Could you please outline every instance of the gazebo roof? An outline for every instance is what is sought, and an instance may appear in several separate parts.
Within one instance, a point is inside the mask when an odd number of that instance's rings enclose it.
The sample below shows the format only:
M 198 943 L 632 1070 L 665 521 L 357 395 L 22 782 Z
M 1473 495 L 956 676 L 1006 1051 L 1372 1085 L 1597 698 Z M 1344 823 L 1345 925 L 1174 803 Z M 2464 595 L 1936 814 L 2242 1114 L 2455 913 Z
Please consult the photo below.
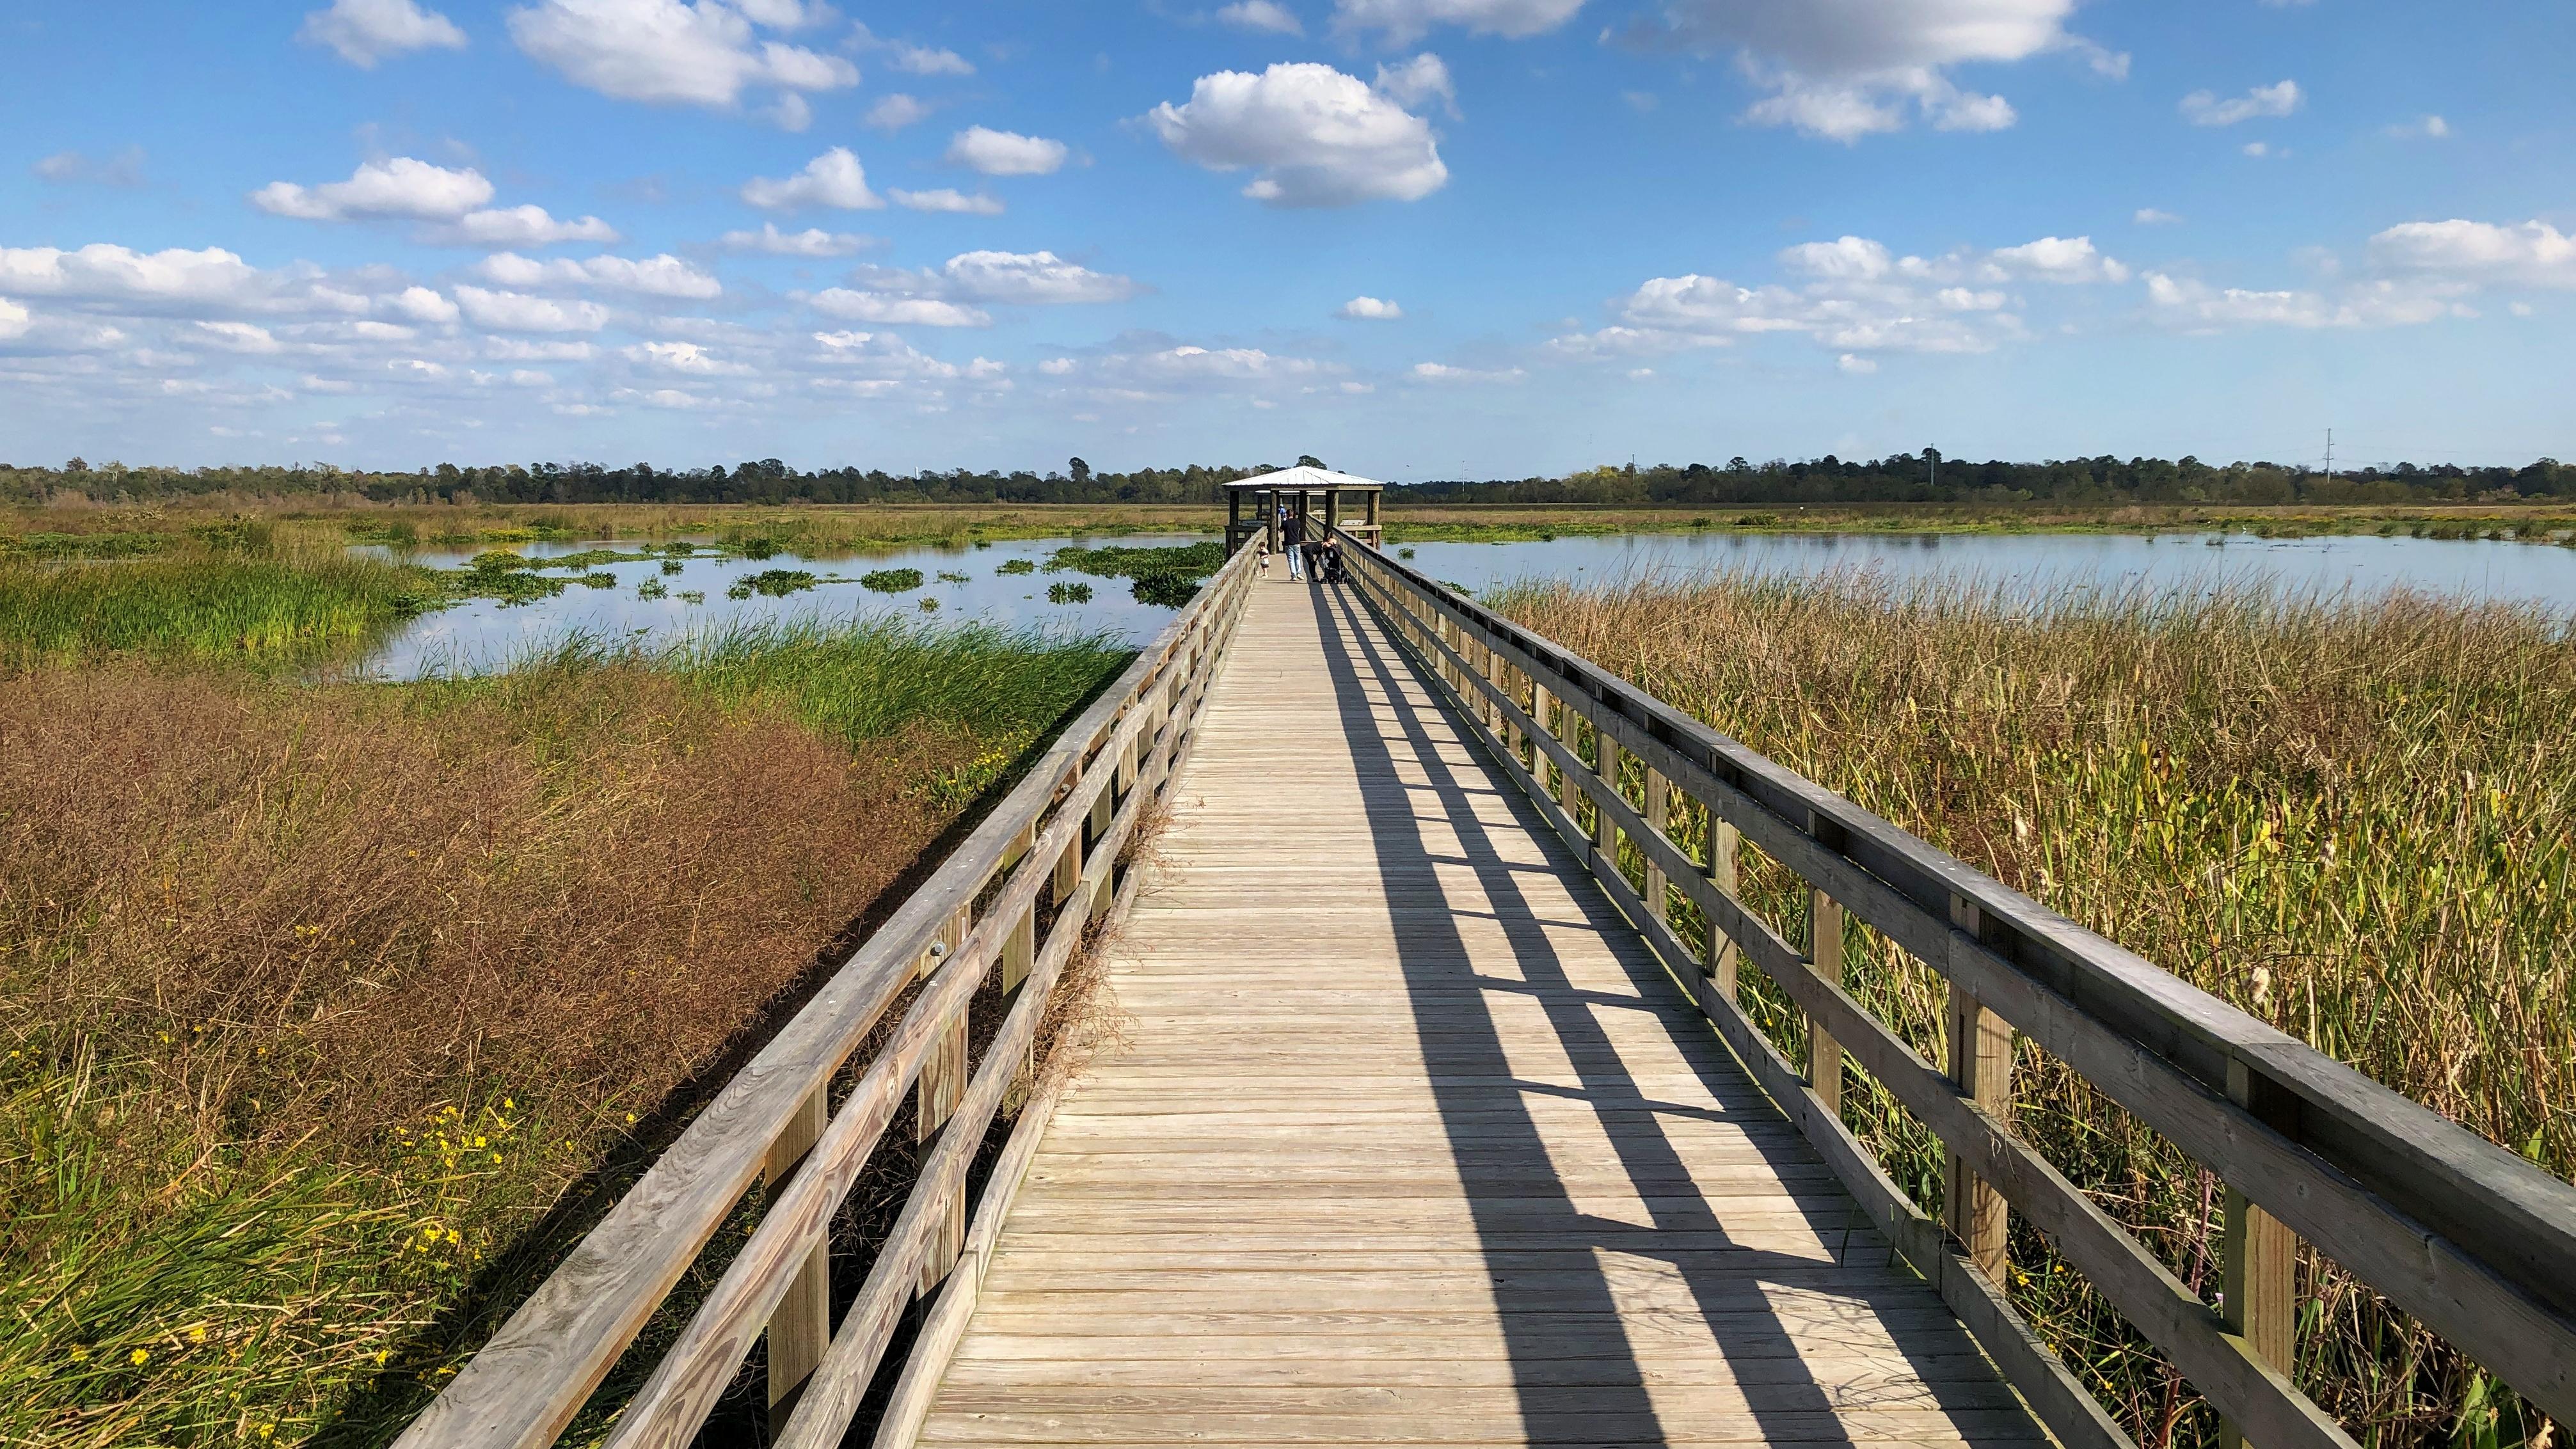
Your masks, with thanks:
M 1334 490 L 1338 491 L 1381 490 L 1387 486 L 1384 482 L 1306 465 L 1262 473 L 1226 484 L 1226 488 L 1242 490 Z

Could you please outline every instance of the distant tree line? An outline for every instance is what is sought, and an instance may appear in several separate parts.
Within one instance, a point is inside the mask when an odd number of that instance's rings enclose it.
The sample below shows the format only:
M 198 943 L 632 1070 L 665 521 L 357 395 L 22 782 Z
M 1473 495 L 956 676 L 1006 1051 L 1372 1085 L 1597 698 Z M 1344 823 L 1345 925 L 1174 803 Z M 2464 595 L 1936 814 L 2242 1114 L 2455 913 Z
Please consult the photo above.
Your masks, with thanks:
M 2034 462 L 1956 460 L 1929 450 L 1873 460 L 1812 459 L 1605 467 L 1566 476 L 1398 485 L 1390 502 L 1687 507 L 1869 503 L 2226 504 L 2376 504 L 2576 498 L 2576 468 L 2545 457 L 2523 467 L 2396 464 L 2334 472 L 2261 461 L 2215 465 L 2184 459 L 2094 457 Z M 799 471 L 775 459 L 685 469 L 571 463 L 441 466 L 411 472 L 347 470 L 324 464 L 186 469 L 89 464 L 77 458 L 57 467 L 0 465 L 0 502 L 145 502 L 215 497 L 381 503 L 655 504 L 1056 503 L 1210 504 L 1222 501 L 1222 485 L 1270 466 L 1207 465 L 1102 473 L 1075 457 L 1061 470 L 891 472 L 853 467 Z

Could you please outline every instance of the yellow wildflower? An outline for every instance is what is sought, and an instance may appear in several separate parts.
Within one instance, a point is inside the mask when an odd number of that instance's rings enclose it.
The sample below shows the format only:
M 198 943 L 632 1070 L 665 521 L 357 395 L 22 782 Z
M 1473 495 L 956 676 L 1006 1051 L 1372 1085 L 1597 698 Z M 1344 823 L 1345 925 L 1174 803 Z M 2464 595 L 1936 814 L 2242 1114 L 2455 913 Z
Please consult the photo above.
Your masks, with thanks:
M 138 1347 L 132 1351 L 129 1357 L 131 1364 L 138 1366 L 145 1364 L 150 1358 L 150 1352 L 146 1349 Z

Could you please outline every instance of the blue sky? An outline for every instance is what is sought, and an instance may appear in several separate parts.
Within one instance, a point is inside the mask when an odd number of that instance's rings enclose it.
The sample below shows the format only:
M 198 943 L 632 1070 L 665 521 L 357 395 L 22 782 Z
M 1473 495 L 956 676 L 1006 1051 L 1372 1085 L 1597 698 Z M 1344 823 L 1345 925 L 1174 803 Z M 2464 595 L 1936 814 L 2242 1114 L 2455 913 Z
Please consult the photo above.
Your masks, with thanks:
M 2576 12 L 2560 0 L 2453 7 L 2366 0 L 2099 0 L 1194 0 L 820 4 L 807 0 L 338 0 L 287 5 L 21 4 L 0 10 L 0 461 L 324 462 L 371 467 L 551 459 L 687 465 L 774 456 L 802 466 L 1128 466 L 1295 456 L 1400 479 L 1557 472 L 1607 461 L 1944 452 L 2010 458 L 2112 453 L 2314 460 L 2334 427 L 2339 461 L 2508 462 L 2575 454 Z

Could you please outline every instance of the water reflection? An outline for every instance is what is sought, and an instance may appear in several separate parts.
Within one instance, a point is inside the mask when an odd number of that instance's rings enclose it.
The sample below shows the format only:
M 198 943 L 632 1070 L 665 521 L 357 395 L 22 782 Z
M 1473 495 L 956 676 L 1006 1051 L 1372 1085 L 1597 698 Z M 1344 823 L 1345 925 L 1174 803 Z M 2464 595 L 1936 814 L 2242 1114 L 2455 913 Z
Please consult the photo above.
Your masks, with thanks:
M 2284 590 L 2372 594 L 2400 588 L 2450 595 L 2531 602 L 2576 615 L 2576 549 L 2551 544 L 2370 535 L 2267 539 L 2248 534 L 1770 534 L 1731 532 L 1564 537 L 1539 543 L 1414 543 L 1412 564 L 1433 577 L 1479 590 L 1507 581 L 1549 578 L 1600 581 L 1650 573 L 1690 574 L 1722 569 L 1803 575 L 1865 570 L 1898 585 L 1923 580 L 1973 580 L 2032 601 L 2062 590 L 2123 587 L 2210 589 L 2225 584 L 2249 584 Z
M 575 580 L 557 596 L 513 605 L 480 598 L 408 621 L 371 653 L 361 672 L 385 680 L 488 671 L 550 646 L 576 631 L 606 640 L 650 643 L 701 630 L 788 619 L 891 612 L 941 619 L 976 619 L 1008 625 L 1032 623 L 1110 632 L 1137 641 L 1150 639 L 1175 611 L 1133 600 L 1127 580 L 1038 572 L 1053 551 L 1082 539 L 1054 538 L 904 549 L 806 559 L 785 550 L 763 560 L 703 554 L 599 564 L 587 571 L 612 576 L 605 588 Z M 825 579 L 813 587 L 777 596 L 727 597 L 736 583 L 779 568 L 808 571 Z M 638 552 L 638 542 L 592 541 L 518 544 L 513 550 L 534 561 L 600 549 Z M 910 568 L 924 575 L 921 587 L 890 593 L 871 591 L 856 580 L 868 573 Z M 409 559 L 438 569 L 465 567 L 479 550 L 416 550 Z M 1090 585 L 1088 601 L 1050 602 L 1048 585 L 1071 579 Z M 1200 534 L 1118 537 L 1121 546 L 1157 546 L 1195 542 Z M 1000 572 L 1014 562 L 1028 572 Z
M 1713 531 L 1705 533 L 1586 536 L 1523 543 L 1420 543 L 1411 562 L 1432 576 L 1480 590 L 1505 581 L 1554 577 L 1593 582 L 1649 573 L 1697 573 L 1722 568 L 1807 575 L 1865 569 L 1895 583 L 1937 579 L 1975 579 L 2033 601 L 2064 591 L 2130 586 L 2208 588 L 2233 581 L 2290 590 L 2377 592 L 2403 587 L 2438 593 L 2536 602 L 2576 617 L 2576 549 L 2533 543 L 2364 536 L 2264 539 L 2248 534 L 1778 534 Z M 1058 548 L 1088 539 L 1052 538 L 805 559 L 786 552 L 761 560 L 707 554 L 680 557 L 676 573 L 660 558 L 599 565 L 613 579 L 602 589 L 575 582 L 556 597 L 515 605 L 476 600 L 407 622 L 369 657 L 364 672 L 391 679 L 492 669 L 581 631 L 605 639 L 650 642 L 698 629 L 791 618 L 888 612 L 1108 630 L 1140 644 L 1158 632 L 1175 611 L 1133 600 L 1127 581 L 1035 571 Z M 837 578 L 782 597 L 727 598 L 736 582 L 781 567 Z M 892 595 L 868 590 L 855 580 L 871 571 L 919 569 L 924 585 Z M 522 544 L 517 551 L 534 560 L 594 549 L 639 550 L 633 541 Z M 475 550 L 430 550 L 410 557 L 433 568 L 465 567 Z M 1050 602 L 1048 584 L 1078 580 L 1091 586 L 1089 600 Z M 1116 538 L 1119 545 L 1156 546 L 1194 542 L 1206 535 L 1174 534 Z

